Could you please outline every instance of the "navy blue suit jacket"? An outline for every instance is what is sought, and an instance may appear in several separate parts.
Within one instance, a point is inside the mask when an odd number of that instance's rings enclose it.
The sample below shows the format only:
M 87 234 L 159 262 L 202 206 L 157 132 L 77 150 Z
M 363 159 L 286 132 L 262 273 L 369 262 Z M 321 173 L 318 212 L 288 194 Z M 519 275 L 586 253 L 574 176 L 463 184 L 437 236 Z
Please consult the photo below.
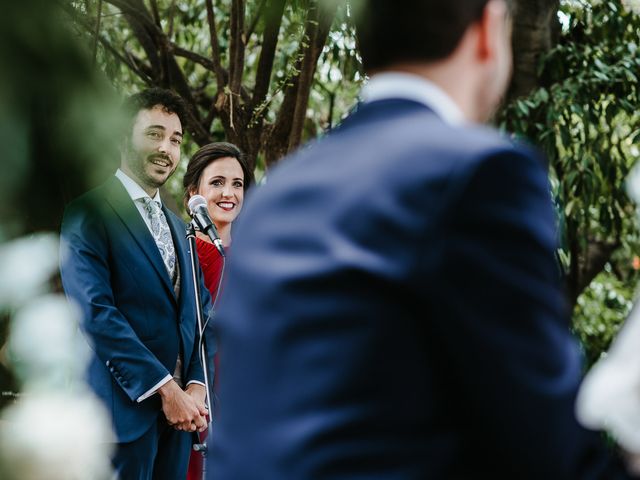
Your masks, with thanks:
M 180 270 L 181 282 L 180 294 L 177 299 L 171 281 L 155 242 L 139 212 L 120 181 L 114 178 L 71 203 L 66 209 L 62 227 L 62 256 L 61 270 L 63 285 L 68 296 L 77 301 L 83 312 L 82 326 L 94 352 L 88 371 L 88 384 L 102 400 L 111 414 L 119 442 L 130 442 L 140 437 L 157 420 L 161 410 L 161 402 L 157 393 L 138 404 L 136 400 L 174 370 L 179 352 L 183 359 L 182 378 L 185 384 L 192 380 L 203 381 L 203 373 L 198 354 L 192 272 L 188 254 L 184 223 L 170 211 L 163 207 L 172 235 Z M 210 309 L 210 300 L 206 288 L 202 287 L 204 305 Z
M 581 375 L 581 358 L 569 331 L 568 315 L 555 262 L 556 232 L 544 162 L 533 151 L 513 145 L 488 128 L 448 126 L 425 106 L 406 100 L 386 100 L 364 105 L 336 131 L 284 162 L 249 200 L 234 233 L 234 255 L 218 314 L 220 415 L 212 434 L 211 478 L 256 479 L 529 479 L 626 478 L 620 466 L 602 450 L 599 435 L 580 428 L 574 417 L 574 400 Z

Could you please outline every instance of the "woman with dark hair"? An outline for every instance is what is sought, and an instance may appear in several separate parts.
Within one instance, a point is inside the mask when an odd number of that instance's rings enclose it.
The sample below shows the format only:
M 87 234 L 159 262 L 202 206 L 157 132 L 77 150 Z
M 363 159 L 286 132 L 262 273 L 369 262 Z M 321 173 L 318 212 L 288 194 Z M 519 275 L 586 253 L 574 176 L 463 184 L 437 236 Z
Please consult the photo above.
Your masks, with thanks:
M 242 152 L 234 144 L 223 142 L 216 142 L 204 146 L 196 152 L 189 162 L 183 181 L 185 206 L 191 196 L 197 194 L 202 195 L 207 201 L 208 212 L 219 234 L 225 249 L 229 248 L 231 244 L 231 229 L 232 223 L 238 215 L 242 207 L 245 192 L 253 182 L 253 174 Z M 220 255 L 206 234 L 198 231 L 196 241 L 200 264 L 204 274 L 206 287 L 210 290 L 214 301 L 220 276 L 222 263 Z
M 183 181 L 185 206 L 192 195 L 202 195 L 206 200 L 209 214 L 227 251 L 231 244 L 231 225 L 242 209 L 244 194 L 253 182 L 253 174 L 243 154 L 235 145 L 224 142 L 216 142 L 204 146 L 195 153 L 189 162 Z M 201 232 L 196 233 L 196 248 L 206 287 L 210 292 L 214 302 L 217 295 L 224 260 L 207 235 Z M 202 476 L 202 454 L 193 451 L 190 459 L 187 480 L 200 480 Z M 201 439 L 206 437 L 207 432 L 203 432 Z

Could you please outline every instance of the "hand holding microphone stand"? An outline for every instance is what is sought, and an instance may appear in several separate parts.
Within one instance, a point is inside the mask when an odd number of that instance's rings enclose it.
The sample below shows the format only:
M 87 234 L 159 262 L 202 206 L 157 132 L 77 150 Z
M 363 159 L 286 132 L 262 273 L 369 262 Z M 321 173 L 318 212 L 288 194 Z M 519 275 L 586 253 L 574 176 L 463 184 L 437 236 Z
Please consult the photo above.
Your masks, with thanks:
M 197 325 L 200 335 L 199 354 L 204 374 L 204 380 L 206 392 L 206 405 L 209 413 L 207 427 L 210 433 L 213 415 L 209 371 L 207 347 L 205 339 L 205 329 L 207 325 L 203 320 L 200 285 L 198 273 L 199 269 L 198 259 L 196 251 L 196 229 L 207 234 L 222 257 L 222 269 L 216 290 L 216 295 L 212 305 L 215 312 L 215 307 L 219 294 L 225 267 L 225 252 L 216 228 L 208 213 L 206 200 L 200 195 L 195 195 L 190 198 L 188 205 L 192 219 L 186 228 L 186 237 L 188 241 L 195 301 Z M 202 478 L 206 479 L 206 465 L 207 443 L 206 438 L 203 442 L 194 444 L 193 449 L 202 454 L 203 459 Z

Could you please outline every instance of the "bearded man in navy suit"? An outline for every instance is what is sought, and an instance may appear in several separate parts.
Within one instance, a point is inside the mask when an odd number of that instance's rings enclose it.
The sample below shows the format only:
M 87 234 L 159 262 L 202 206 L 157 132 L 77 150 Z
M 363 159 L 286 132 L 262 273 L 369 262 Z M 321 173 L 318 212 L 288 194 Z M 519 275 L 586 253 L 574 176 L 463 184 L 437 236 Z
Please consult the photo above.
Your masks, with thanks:
M 83 312 L 82 328 L 93 350 L 88 372 L 88 383 L 110 412 L 118 442 L 113 463 L 119 478 L 126 480 L 184 480 L 194 431 L 202 431 L 206 426 L 205 392 L 202 367 L 199 359 L 192 275 L 186 243 L 184 223 L 161 203 L 159 189 L 175 171 L 179 163 L 184 121 L 184 107 L 180 97 L 167 90 L 150 89 L 130 97 L 124 104 L 131 124 L 121 145 L 121 165 L 116 174 L 103 185 L 72 202 L 66 209 L 62 227 L 63 259 L 61 269 L 63 284 L 67 295 L 79 304 Z M 211 307 L 206 288 L 202 288 L 204 306 Z
M 502 0 L 423 0 L 419 1 L 363 0 L 356 15 L 360 52 L 370 80 L 362 92 L 362 104 L 341 126 L 318 142 L 286 160 L 269 176 L 269 182 L 250 197 L 236 227 L 233 260 L 217 318 L 221 376 L 219 383 L 220 416 L 213 432 L 209 472 L 212 479 L 469 479 L 542 480 L 627 478 L 622 464 L 605 453 L 598 433 L 585 431 L 574 418 L 574 401 L 581 374 L 581 358 L 569 331 L 569 319 L 555 258 L 556 234 L 544 159 L 528 147 L 516 146 L 493 130 L 477 125 L 489 118 L 507 87 L 511 65 L 509 5 Z

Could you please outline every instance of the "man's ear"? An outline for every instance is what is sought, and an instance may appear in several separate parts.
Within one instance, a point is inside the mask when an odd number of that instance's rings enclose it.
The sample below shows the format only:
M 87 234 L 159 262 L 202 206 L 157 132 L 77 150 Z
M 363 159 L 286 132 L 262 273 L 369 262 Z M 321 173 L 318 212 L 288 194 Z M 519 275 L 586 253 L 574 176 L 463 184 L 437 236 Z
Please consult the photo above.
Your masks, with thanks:
M 508 9 L 504 0 L 489 0 L 485 6 L 482 14 L 477 23 L 478 33 L 478 47 L 477 52 L 480 59 L 484 61 L 489 60 L 496 56 L 497 49 L 499 48 L 500 41 L 504 34 L 504 30 L 507 26 L 506 20 Z

